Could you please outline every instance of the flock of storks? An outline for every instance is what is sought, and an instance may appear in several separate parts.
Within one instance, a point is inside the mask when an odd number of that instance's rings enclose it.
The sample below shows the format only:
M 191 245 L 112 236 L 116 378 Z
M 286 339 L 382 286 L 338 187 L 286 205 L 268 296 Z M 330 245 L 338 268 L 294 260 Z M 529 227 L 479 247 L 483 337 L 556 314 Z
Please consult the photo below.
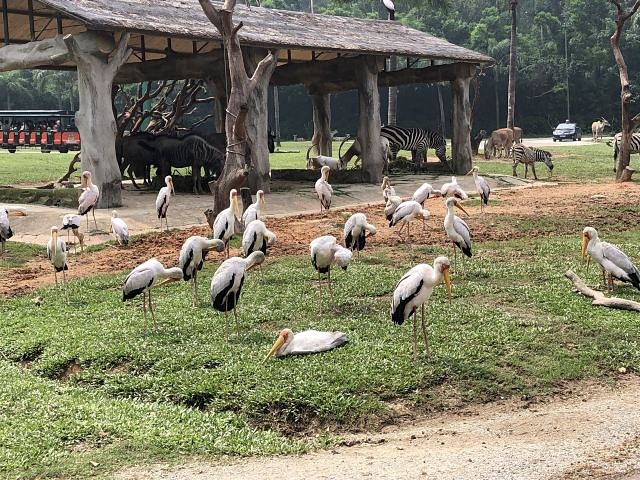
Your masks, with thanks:
M 229 336 L 227 314 L 232 310 L 238 332 L 237 304 L 248 272 L 265 261 L 268 248 L 275 244 L 277 238 L 260 219 L 265 201 L 264 193 L 258 190 L 255 202 L 242 213 L 236 189 L 230 191 L 230 206 L 218 214 L 214 222 L 212 239 L 201 236 L 190 236 L 182 246 L 177 267 L 166 268 L 157 259 L 152 258 L 133 269 L 123 282 L 123 301 L 142 295 L 145 326 L 148 308 L 155 326 L 155 316 L 151 295 L 152 289 L 179 280 L 192 281 L 193 307 L 197 306 L 197 277 L 209 251 L 226 252 L 226 258 L 213 275 L 210 288 L 212 307 L 225 314 L 225 327 Z M 406 242 L 410 240 L 409 225 L 414 220 L 422 221 L 424 230 L 431 214 L 424 206 L 428 198 L 444 197 L 446 209 L 443 225 L 454 251 L 454 269 L 458 248 L 467 257 L 472 257 L 472 236 L 469 226 L 453 212 L 456 207 L 469 216 L 460 201 L 469 198 L 454 178 L 437 190 L 426 182 L 417 189 L 410 200 L 403 201 L 396 193 L 387 176 L 382 181 L 382 193 L 385 203 L 384 212 L 390 227 L 398 226 L 397 234 Z M 391 319 L 401 325 L 413 315 L 413 359 L 417 350 L 417 311 L 421 309 L 421 324 L 427 356 L 429 352 L 424 310 L 435 286 L 444 282 L 451 302 L 450 260 L 445 256 L 438 256 L 432 265 L 420 264 L 410 269 L 399 281 L 394 290 L 391 305 Z M 362 213 L 355 213 L 345 222 L 343 234 L 344 246 L 332 235 L 319 236 L 310 243 L 311 262 L 321 282 L 321 275 L 326 274 L 327 286 L 331 290 L 331 268 L 334 264 L 346 271 L 354 253 L 364 249 L 367 236 L 376 234 L 377 230 Z M 600 240 L 595 228 L 587 227 L 583 229 L 582 258 L 588 253 L 602 268 L 604 282 L 609 289 L 613 289 L 613 278 L 629 283 L 640 290 L 640 273 L 628 256 L 615 246 Z M 283 329 L 264 361 L 273 355 L 279 356 L 322 352 L 344 344 L 347 340 L 345 333 L 309 330 L 294 335 L 289 329 Z M 78 214 L 64 215 L 61 229 L 73 232 L 83 250 L 85 237 L 79 232 L 82 216 L 87 216 L 93 211 L 99 196 L 98 187 L 91 182 L 91 173 L 85 170 L 81 176 L 83 190 L 79 198 Z M 61 271 L 66 282 L 68 246 L 58 235 L 59 228 L 53 225 L 47 247 L 48 257 L 54 267 L 56 286 L 58 282 L 57 275 Z M 163 220 L 168 231 L 167 212 L 175 192 L 171 176 L 167 176 L 156 200 L 156 209 L 162 231 Z M 334 191 L 328 181 L 329 169 L 324 166 L 315 186 L 322 213 L 330 209 Z M 8 216 L 27 215 L 23 208 L 3 207 L 0 211 L 0 238 L 3 254 L 5 241 L 12 236 Z M 111 220 L 111 229 L 121 247 L 129 244 L 129 236 L 127 224 L 114 211 Z M 483 213 L 491 192 L 488 184 L 475 166 L 468 174 L 472 173 Z M 229 241 L 236 235 L 236 224 L 243 224 L 242 257 L 229 257 Z M 406 237 L 401 236 L 406 226 Z

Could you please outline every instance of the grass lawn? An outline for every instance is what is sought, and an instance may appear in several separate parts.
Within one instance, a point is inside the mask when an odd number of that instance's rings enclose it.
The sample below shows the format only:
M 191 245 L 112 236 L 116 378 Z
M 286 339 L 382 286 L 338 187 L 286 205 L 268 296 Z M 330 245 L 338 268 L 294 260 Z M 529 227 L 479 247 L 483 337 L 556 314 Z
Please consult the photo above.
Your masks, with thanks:
M 588 276 L 579 262 L 580 236 L 553 236 L 476 244 L 474 258 L 453 273 L 454 299 L 448 306 L 443 286 L 437 288 L 428 309 L 432 361 L 420 354 L 418 364 L 411 362 L 411 325 L 395 326 L 389 318 L 390 297 L 396 282 L 409 267 L 448 252 L 437 246 L 398 247 L 366 254 L 345 272 L 335 272 L 334 297 L 321 297 L 307 256 L 270 259 L 263 280 L 255 271 L 245 284 L 239 308 L 241 333 L 226 343 L 224 317 L 208 307 L 208 282 L 215 267 L 209 262 L 199 279 L 200 307 L 191 309 L 188 284 L 180 282 L 154 291 L 159 327 L 145 335 L 140 302 L 122 303 L 120 287 L 127 271 L 70 282 L 67 297 L 54 287 L 44 288 L 29 296 L 0 299 L 3 321 L 0 325 L 0 410 L 0 476 L 11 478 L 78 478 L 107 474 L 120 466 L 138 462 L 170 461 L 188 456 L 239 455 L 299 452 L 336 442 L 333 434 L 350 428 L 375 425 L 392 416 L 391 403 L 400 401 L 420 411 L 442 408 L 451 401 L 488 401 L 504 395 L 533 396 L 546 393 L 566 381 L 588 377 L 607 378 L 623 366 L 634 372 L 640 360 L 640 320 L 636 314 L 589 306 L 591 302 L 572 293 L 562 273 L 572 267 L 593 285 L 600 277 L 593 266 Z M 309 328 L 344 331 L 350 337 L 347 346 L 327 354 L 261 362 L 278 332 L 284 326 L 297 331 Z M 640 258 L 639 230 L 615 235 L 613 226 L 601 236 L 621 246 L 633 258 Z M 640 293 L 627 286 L 617 286 L 617 295 L 640 301 Z M 37 295 L 45 301 L 37 308 L 30 299 Z
M 45 154 L 36 149 L 31 149 L 19 150 L 13 154 L 8 153 L 8 151 L 0 149 L 0 185 L 8 185 L 30 183 L 42 183 L 58 179 L 68 171 L 68 167 L 76 152 L 71 152 L 64 154 L 54 152 Z M 79 182 L 79 171 L 71 176 L 71 180 Z

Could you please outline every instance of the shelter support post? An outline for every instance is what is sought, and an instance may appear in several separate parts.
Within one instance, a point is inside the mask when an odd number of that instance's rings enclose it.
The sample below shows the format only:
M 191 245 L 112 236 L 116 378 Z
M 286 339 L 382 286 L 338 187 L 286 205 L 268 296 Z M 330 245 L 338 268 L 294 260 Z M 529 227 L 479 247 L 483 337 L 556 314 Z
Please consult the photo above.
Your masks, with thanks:
M 214 97 L 213 104 L 213 120 L 215 133 L 225 133 L 225 118 L 226 114 L 225 112 L 227 103 L 226 94 L 224 83 L 224 78 L 221 79 L 217 78 L 207 78 L 206 82 L 209 92 Z
M 381 147 L 380 136 L 381 119 L 380 114 L 380 101 L 378 87 L 378 75 L 383 67 L 383 59 L 369 56 L 363 58 L 355 71 L 356 80 L 358 87 L 359 107 L 358 139 L 362 149 L 361 153 L 363 180 L 370 183 L 380 183 L 382 179 L 384 166 L 383 152 Z
M 311 93 L 313 109 L 313 119 L 314 131 L 312 139 L 312 145 L 316 145 L 316 150 L 319 155 L 332 156 L 331 116 L 331 111 L 330 94 L 326 93 Z
M 81 36 L 65 35 L 64 41 L 74 62 L 77 66 L 78 77 L 79 107 L 75 120 L 82 140 L 81 151 L 81 169 L 91 171 L 94 182 L 100 190 L 97 208 L 110 208 L 121 205 L 121 175 L 116 157 L 115 145 L 116 137 L 116 123 L 112 107 L 112 84 L 119 67 L 125 63 L 132 51 L 128 47 L 129 33 L 123 34 L 117 44 L 111 34 L 104 32 L 87 32 Z
M 475 71 L 475 65 L 464 65 L 459 67 L 458 75 L 451 82 L 453 106 L 452 104 L 452 163 L 451 167 L 456 174 L 466 174 L 472 167 L 471 129 L 471 107 L 469 99 L 469 93 L 470 83 Z

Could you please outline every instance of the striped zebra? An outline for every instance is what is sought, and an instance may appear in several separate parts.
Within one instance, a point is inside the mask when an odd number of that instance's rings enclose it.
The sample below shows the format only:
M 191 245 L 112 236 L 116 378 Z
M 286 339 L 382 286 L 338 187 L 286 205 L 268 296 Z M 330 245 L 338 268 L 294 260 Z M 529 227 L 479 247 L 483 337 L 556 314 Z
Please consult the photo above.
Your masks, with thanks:
M 519 163 L 523 163 L 525 166 L 525 178 L 527 178 L 528 171 L 528 167 L 531 166 L 534 177 L 536 180 L 538 179 L 535 171 L 535 162 L 543 162 L 549 168 L 550 174 L 554 167 L 553 163 L 551 159 L 552 155 L 550 152 L 532 147 L 527 147 L 522 144 L 515 144 L 512 148 L 512 154 L 513 162 L 512 166 L 513 172 L 513 176 L 517 177 L 517 173 L 516 168 Z
M 383 126 L 381 129 L 381 136 L 389 140 L 391 151 L 391 157 L 394 161 L 399 150 L 407 150 L 412 152 L 412 160 L 417 166 L 426 161 L 428 148 L 434 148 L 437 156 L 442 163 L 446 163 L 446 142 L 442 135 L 438 132 L 416 128 L 404 128 L 396 126 Z
M 630 154 L 640 153 L 640 133 L 633 133 L 629 141 L 629 146 Z M 620 132 L 614 136 L 614 154 L 613 158 L 614 166 L 613 170 L 615 173 L 617 169 L 618 155 L 619 151 L 622 137 L 622 133 Z

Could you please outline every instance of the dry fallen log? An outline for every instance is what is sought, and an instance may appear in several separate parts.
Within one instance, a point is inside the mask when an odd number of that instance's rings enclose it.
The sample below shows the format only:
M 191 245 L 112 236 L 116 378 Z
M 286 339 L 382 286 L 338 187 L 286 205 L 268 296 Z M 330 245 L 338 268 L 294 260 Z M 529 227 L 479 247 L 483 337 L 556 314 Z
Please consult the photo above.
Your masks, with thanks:
M 585 284 L 575 272 L 570 270 L 565 273 L 565 277 L 573 283 L 575 292 L 587 297 L 593 299 L 592 305 L 624 310 L 640 312 L 640 303 L 633 301 L 624 299 L 617 297 L 606 297 L 602 292 L 592 289 Z

